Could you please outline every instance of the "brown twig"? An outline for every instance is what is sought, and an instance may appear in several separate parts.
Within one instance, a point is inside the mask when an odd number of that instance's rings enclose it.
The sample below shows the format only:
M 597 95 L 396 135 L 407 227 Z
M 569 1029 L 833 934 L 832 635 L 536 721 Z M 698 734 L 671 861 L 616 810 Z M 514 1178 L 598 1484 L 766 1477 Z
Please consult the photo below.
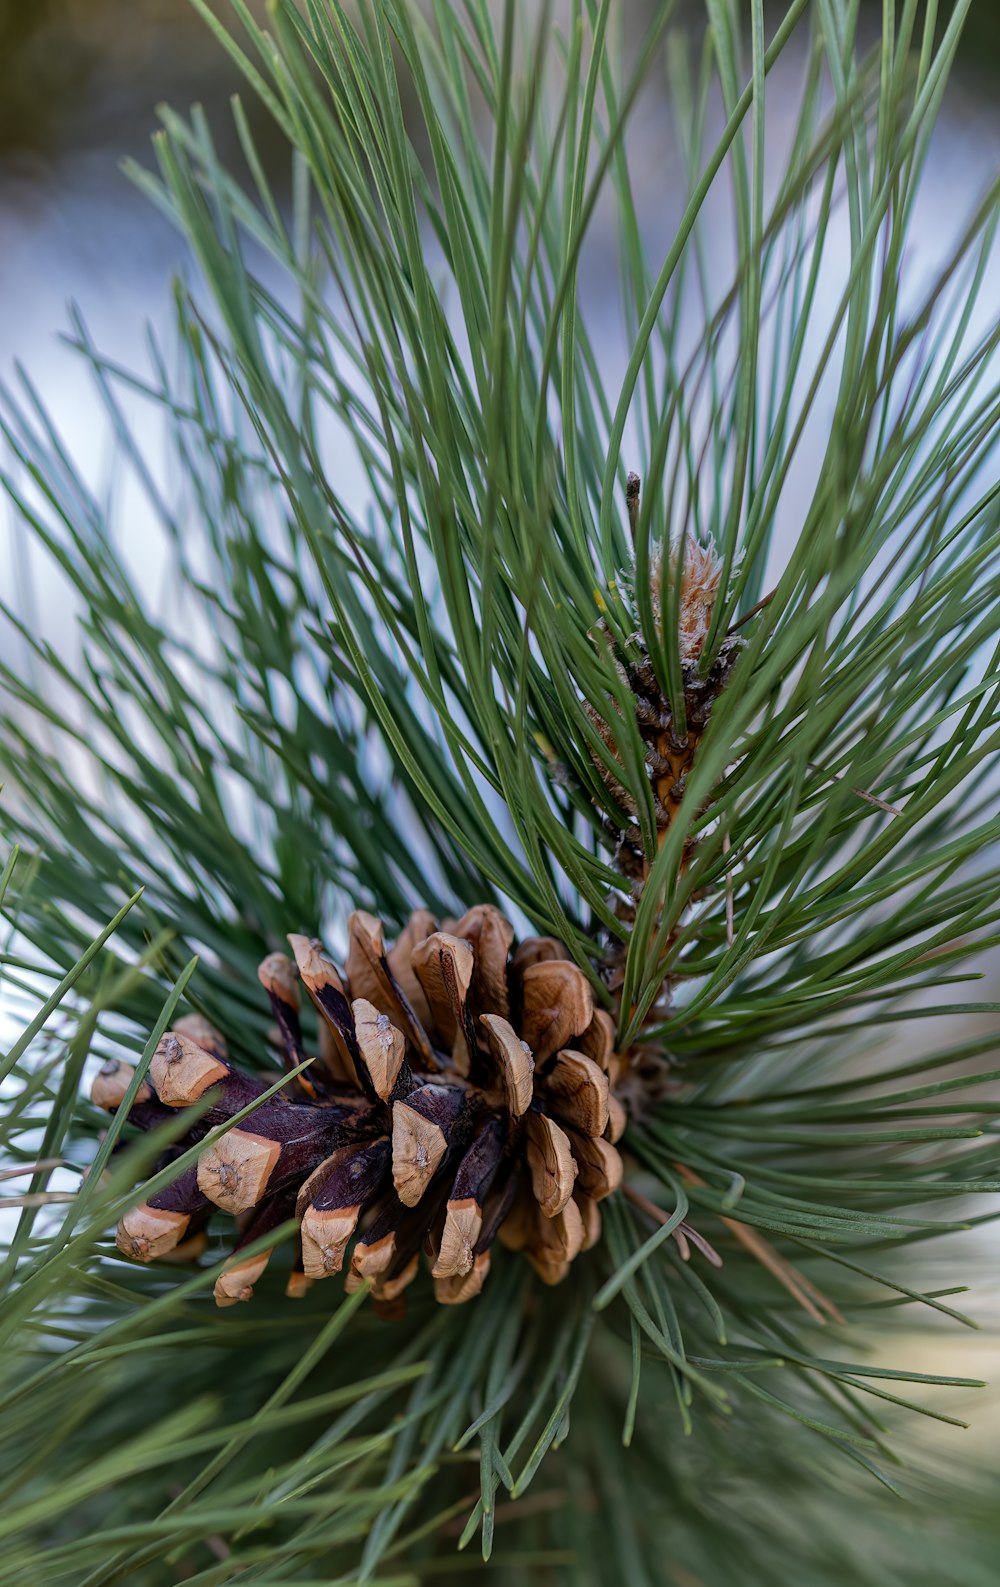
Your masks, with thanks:
M 222 1537 L 217 1535 L 210 1535 L 200 1539 L 217 1560 L 224 1561 L 231 1557 L 231 1548 Z M 169 1490 L 171 1498 L 175 1501 L 180 1497 L 183 1490 L 178 1485 L 173 1485 Z
M 851 785 L 851 791 L 859 798 L 893 816 L 900 816 L 903 812 L 898 808 L 861 788 Z M 837 782 L 845 780 L 837 774 L 827 771 L 814 763 L 810 762 L 808 767 L 819 774 Z
M 632 472 L 627 476 L 626 489 L 626 498 L 630 531 L 634 543 L 635 539 L 640 502 L 641 480 L 637 473 Z
M 696 1246 L 711 1264 L 720 1268 L 723 1264 L 722 1258 L 705 1238 L 687 1222 L 682 1221 L 672 1233 L 683 1261 L 690 1261 L 690 1252 L 689 1241 Z M 622 1194 L 654 1221 L 662 1225 L 669 1221 L 669 1215 L 634 1189 L 631 1185 L 624 1185 Z
M 734 942 L 734 908 L 733 885 L 731 873 L 727 868 L 725 888 L 726 934 L 727 947 L 732 947 Z M 723 854 L 729 854 L 731 847 L 731 843 L 728 831 L 723 833 Z
M 64 1158 L 48 1158 L 0 1171 L 0 1182 L 1 1182 L 68 1165 Z
M 720 1221 L 763 1267 L 768 1270 L 815 1322 L 824 1327 L 828 1317 L 842 1325 L 846 1321 L 834 1304 L 804 1275 L 755 1230 L 744 1224 L 719 1214 Z M 706 1182 L 687 1166 L 679 1163 L 674 1165 L 677 1171 L 687 1182 L 704 1188 Z
M 0 1198 L 0 1212 L 42 1206 L 52 1204 L 69 1203 L 76 1199 L 75 1192 L 40 1192 L 16 1197 Z
M 761 611 L 767 607 L 777 594 L 777 588 L 763 598 L 753 607 L 727 629 L 727 636 L 735 633 Z
M 624 1184 L 621 1189 L 624 1196 L 653 1220 L 661 1224 L 668 1222 L 667 1214 L 629 1184 Z

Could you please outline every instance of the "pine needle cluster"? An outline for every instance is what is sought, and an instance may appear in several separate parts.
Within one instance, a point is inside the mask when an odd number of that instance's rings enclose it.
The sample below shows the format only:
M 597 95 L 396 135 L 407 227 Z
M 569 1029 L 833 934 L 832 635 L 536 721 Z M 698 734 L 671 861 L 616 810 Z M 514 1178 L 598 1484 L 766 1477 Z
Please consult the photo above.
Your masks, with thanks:
M 919 1314 L 953 1341 L 967 1318 L 928 1243 L 989 1219 L 998 1180 L 993 1019 L 956 1040 L 955 1019 L 996 1009 L 957 990 L 998 937 L 997 797 L 1000 328 L 985 298 L 1000 206 L 995 184 L 930 279 L 913 268 L 907 239 L 923 165 L 968 4 L 887 6 L 873 50 L 861 47 L 855 6 L 706 2 L 703 28 L 675 28 L 671 5 L 652 5 L 635 40 L 611 0 L 549 5 L 274 0 L 264 29 L 240 0 L 227 21 L 194 1 L 289 144 L 294 203 L 274 195 L 241 101 L 232 103 L 245 168 L 221 167 L 205 115 L 163 110 L 154 166 L 130 174 L 187 238 L 196 269 L 143 373 L 112 366 L 75 315 L 72 332 L 117 445 L 113 491 L 68 455 L 27 374 L 1 393 L 6 485 L 18 528 L 79 612 L 73 646 L 55 647 L 5 598 L 2 678 L 4 993 L 22 1029 L 3 1060 L 8 1245 L 0 1320 L 0 1582 L 15 1587 L 417 1582 L 470 1577 L 635 1586 L 987 1581 L 996 1541 L 990 1498 L 969 1472 L 959 1502 L 920 1437 L 917 1416 L 960 1423 L 973 1382 L 907 1366 Z M 250 1238 L 243 1259 L 273 1253 L 248 1305 L 213 1307 L 232 1236 L 212 1215 L 196 1266 L 136 1265 L 115 1247 L 113 1228 L 227 1138 L 209 1093 L 140 1134 L 127 1117 L 170 1030 L 192 1013 L 226 1034 L 234 1065 L 259 1078 L 247 1117 L 309 1071 L 283 1075 L 256 966 L 295 932 L 346 954 L 351 911 L 374 914 L 394 938 L 415 909 L 453 922 L 482 901 L 509 917 L 518 936 L 554 940 L 632 1066 L 621 1187 L 601 1201 L 602 1236 L 549 1288 L 516 1252 L 501 1252 L 469 1305 L 438 1306 L 429 1280 L 411 1284 L 403 1321 L 377 1317 L 368 1290 L 322 1283 L 289 1301 L 295 1217 Z M 654 257 L 626 134 L 654 74 L 668 75 L 684 201 L 667 249 Z M 595 218 L 611 209 L 618 239 L 623 371 L 611 381 L 580 282 Z M 774 181 L 771 85 L 793 51 L 800 66 L 795 110 Z M 134 1066 L 111 1122 L 86 1096 L 101 1064 Z M 158 469 L 132 428 L 141 403 L 162 416 L 169 464 Z M 153 581 L 129 517 L 140 499 L 166 571 Z M 926 1536 L 884 1497 L 886 1488 L 919 1503 Z M 320 1050 L 323 1010 L 303 1014 L 304 1053 Z

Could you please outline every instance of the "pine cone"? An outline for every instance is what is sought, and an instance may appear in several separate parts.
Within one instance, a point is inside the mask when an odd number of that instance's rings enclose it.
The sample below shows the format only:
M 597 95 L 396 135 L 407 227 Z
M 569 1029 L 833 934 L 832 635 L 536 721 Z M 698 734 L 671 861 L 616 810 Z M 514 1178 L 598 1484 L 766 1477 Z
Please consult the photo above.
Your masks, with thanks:
M 116 1241 L 123 1254 L 144 1261 L 199 1252 L 210 1215 L 219 1207 L 240 1219 L 240 1239 L 214 1290 L 220 1306 L 249 1298 L 269 1254 L 240 1259 L 237 1253 L 293 1216 L 299 1223 L 300 1256 L 288 1287 L 291 1295 L 340 1270 L 355 1239 L 346 1279 L 348 1290 L 371 1278 L 376 1299 L 390 1306 L 417 1274 L 421 1249 L 426 1253 L 439 1301 L 453 1305 L 478 1295 L 488 1272 L 493 1241 L 521 1250 L 546 1284 L 560 1282 L 574 1257 L 600 1238 L 599 1201 L 620 1185 L 623 1165 L 616 1147 L 627 1118 L 617 1091 L 629 1064 L 615 1049 L 611 1015 L 595 1007 L 588 978 L 552 938 L 526 938 L 512 954 L 514 930 L 495 906 L 481 905 L 439 930 L 429 912 L 417 911 L 388 952 L 380 922 L 360 910 L 350 917 L 346 973 L 341 975 L 318 941 L 290 936 L 295 959 L 271 953 L 259 967 L 289 1068 L 307 1058 L 299 1019 L 302 983 L 319 1012 L 321 1051 L 308 1070 L 203 1151 L 195 1167 L 122 1219 Z M 212 1091 L 211 1103 L 163 1161 L 177 1157 L 269 1089 L 272 1080 L 243 1074 L 230 1063 L 223 1038 L 201 1016 L 188 1016 L 161 1040 L 128 1118 L 148 1130 Z M 133 1070 L 113 1061 L 96 1077 L 92 1100 L 112 1113 L 122 1102 Z

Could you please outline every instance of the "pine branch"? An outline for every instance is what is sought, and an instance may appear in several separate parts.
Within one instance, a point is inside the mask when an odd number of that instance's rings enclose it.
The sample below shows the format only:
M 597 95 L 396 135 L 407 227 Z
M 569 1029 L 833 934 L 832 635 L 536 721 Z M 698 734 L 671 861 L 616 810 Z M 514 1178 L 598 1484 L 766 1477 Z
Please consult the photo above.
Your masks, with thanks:
M 907 1581 L 979 1581 L 991 1556 L 989 1497 L 971 1470 L 955 1490 L 912 1433 L 914 1414 L 962 1424 L 971 1377 L 887 1366 L 910 1346 L 910 1312 L 942 1326 L 971 1322 L 924 1245 L 989 1218 L 996 1190 L 994 1031 L 964 1041 L 951 1022 L 995 1004 L 942 1001 L 997 938 L 996 787 L 998 326 L 983 315 L 999 193 L 988 192 L 931 281 L 914 274 L 906 241 L 929 139 L 968 3 L 939 27 L 908 0 L 863 59 L 852 12 L 794 1 L 769 34 L 762 9 L 709 4 L 704 37 L 675 32 L 662 5 L 630 52 L 618 47 L 613 6 L 577 0 L 567 32 L 511 3 L 494 26 L 483 5 L 275 3 L 265 32 L 235 0 L 232 31 L 195 2 L 291 145 L 293 212 L 273 195 L 237 102 L 244 175 L 220 167 L 204 115 L 163 111 L 154 171 L 131 175 L 188 238 L 201 281 L 176 287 L 173 333 L 142 375 L 113 366 L 73 320 L 126 475 L 141 490 L 170 567 L 163 600 L 150 595 L 134 535 L 66 453 L 29 379 L 1 393 L 8 490 L 20 525 L 77 601 L 79 653 L 64 652 L 4 605 L 26 666 L 3 666 L 4 829 L 23 846 L 3 871 L 4 987 L 24 1032 L 7 1055 L 3 1136 L 18 1213 L 3 1278 L 4 1579 L 17 1583 L 414 1581 L 479 1572 L 452 1548 L 477 1540 L 493 1576 L 595 1582 L 740 1583 L 884 1580 L 890 1553 Z M 383 1324 L 367 1302 L 372 1226 L 359 1199 L 269 1195 L 290 1107 L 396 1107 L 399 1079 L 435 1063 L 460 1092 L 488 1055 L 505 1082 L 490 1104 L 513 1140 L 528 1094 L 522 1037 L 554 1120 L 590 1073 L 589 1020 L 601 1031 L 603 1111 L 567 1161 L 625 1121 L 623 1185 L 602 1200 L 603 1238 L 538 1279 L 518 1251 L 501 1252 L 469 1306 L 444 1306 L 415 1278 L 404 1323 Z M 506 947 L 490 988 L 509 996 L 510 1032 L 481 1031 L 426 943 L 482 899 L 569 964 L 543 1012 L 562 1032 L 553 1051 Z M 665 56 L 677 119 L 684 208 L 662 259 L 648 252 L 650 193 L 631 164 L 630 119 Z M 611 387 L 580 282 L 595 226 L 609 203 L 620 235 L 624 378 Z M 397 969 L 354 986 L 347 919 L 357 909 L 411 934 Z M 775 75 L 801 41 L 802 92 L 776 184 L 764 164 Z M 361 1287 L 335 1306 L 296 1261 L 295 1237 L 311 1261 L 333 1245 Z M 415 1111 L 393 1185 L 422 1194 L 435 1119 Z M 146 401 L 164 421 L 176 490 L 159 483 L 129 415 Z M 928 1539 L 884 1508 L 871 1478 L 935 1511 Z M 348 961 L 348 989 L 309 955 L 318 932 Z M 133 1263 L 196 1237 L 192 1271 Z M 273 956 L 290 930 L 315 1011 Z M 245 1212 L 237 1268 L 215 1206 Z M 922 1051 L 902 1061 L 891 1039 L 917 1019 Z M 171 1041 L 198 1083 L 171 1088 Z

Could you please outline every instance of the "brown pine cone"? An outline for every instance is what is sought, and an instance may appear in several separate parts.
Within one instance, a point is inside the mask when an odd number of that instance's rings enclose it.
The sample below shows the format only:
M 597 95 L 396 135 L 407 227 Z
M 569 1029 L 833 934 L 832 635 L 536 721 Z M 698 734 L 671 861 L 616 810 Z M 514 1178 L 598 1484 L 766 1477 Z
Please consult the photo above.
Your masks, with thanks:
M 423 1249 L 441 1302 L 453 1305 L 477 1295 L 487 1275 L 493 1240 L 522 1251 L 545 1283 L 560 1282 L 574 1257 L 600 1238 L 599 1201 L 621 1183 L 622 1163 L 616 1147 L 627 1118 L 617 1090 L 629 1065 L 614 1049 L 614 1023 L 594 1002 L 588 978 L 552 938 L 527 938 L 514 950 L 514 929 L 492 905 L 480 905 L 439 930 L 428 911 L 416 911 L 391 949 L 385 947 L 381 922 L 359 910 L 349 920 L 350 949 L 342 975 L 317 941 L 290 935 L 295 960 L 273 953 L 259 966 L 288 1066 L 295 1069 L 306 1057 L 298 1014 L 303 983 L 320 1015 L 321 1052 L 303 1074 L 204 1150 L 195 1167 L 123 1218 L 116 1237 L 121 1252 L 140 1261 L 199 1253 L 212 1210 L 220 1207 L 242 1220 L 234 1257 L 214 1287 L 220 1306 L 249 1298 L 269 1254 L 240 1259 L 237 1253 L 291 1217 L 299 1222 L 300 1258 L 288 1287 L 291 1295 L 340 1270 L 353 1239 L 346 1287 L 373 1279 L 375 1297 L 388 1306 L 415 1277 Z M 268 1080 L 243 1074 L 229 1062 L 223 1037 L 199 1016 L 186 1016 L 160 1041 L 129 1121 L 149 1129 L 212 1090 L 214 1099 L 164 1161 L 174 1159 L 269 1089 Z M 98 1075 L 91 1097 L 110 1112 L 120 1105 L 133 1072 L 126 1063 L 110 1063 Z

